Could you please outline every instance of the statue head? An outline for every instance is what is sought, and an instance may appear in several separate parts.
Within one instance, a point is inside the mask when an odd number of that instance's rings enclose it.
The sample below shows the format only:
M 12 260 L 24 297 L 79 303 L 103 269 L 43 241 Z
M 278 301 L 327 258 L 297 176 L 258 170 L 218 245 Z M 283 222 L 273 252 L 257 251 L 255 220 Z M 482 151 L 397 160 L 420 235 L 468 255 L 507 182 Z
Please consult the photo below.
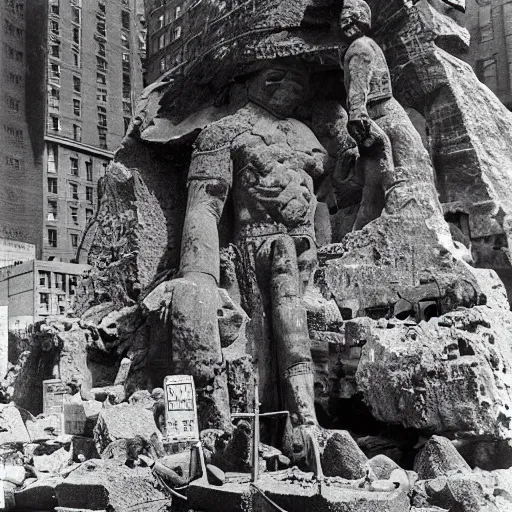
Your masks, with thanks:
M 284 65 L 276 64 L 271 67 L 258 72 L 249 80 L 248 91 L 249 99 L 255 103 L 281 118 L 293 117 L 298 107 L 302 105 L 305 99 L 308 83 L 306 70 L 298 66 Z
M 341 30 L 348 39 L 353 40 L 366 34 L 371 29 L 371 10 L 367 3 L 363 0 L 344 0 L 343 6 L 340 17 L 340 22 Z

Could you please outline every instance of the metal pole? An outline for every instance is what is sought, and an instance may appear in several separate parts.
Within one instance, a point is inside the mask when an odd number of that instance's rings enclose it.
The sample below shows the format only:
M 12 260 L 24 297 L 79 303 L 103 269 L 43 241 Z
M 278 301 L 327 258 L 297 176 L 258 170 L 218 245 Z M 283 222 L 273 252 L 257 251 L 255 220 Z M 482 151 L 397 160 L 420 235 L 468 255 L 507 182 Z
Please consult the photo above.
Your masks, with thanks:
M 257 482 L 259 474 L 259 453 L 260 435 L 259 428 L 260 430 L 259 411 L 259 399 L 258 378 L 259 377 L 255 376 L 254 383 L 254 407 L 253 430 L 253 448 L 252 467 L 252 471 L 251 482 Z

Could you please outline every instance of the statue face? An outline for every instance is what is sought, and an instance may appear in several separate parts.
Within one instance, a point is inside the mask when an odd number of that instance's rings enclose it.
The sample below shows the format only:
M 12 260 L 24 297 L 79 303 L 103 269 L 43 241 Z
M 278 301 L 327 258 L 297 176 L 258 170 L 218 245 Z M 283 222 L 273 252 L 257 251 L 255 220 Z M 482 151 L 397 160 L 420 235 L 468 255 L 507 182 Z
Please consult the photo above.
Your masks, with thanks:
M 348 39 L 352 40 L 362 36 L 371 27 L 371 11 L 368 5 L 363 0 L 345 0 L 340 17 L 340 26 L 343 33 Z
M 285 118 L 293 116 L 297 108 L 304 102 L 307 85 L 307 77 L 306 72 L 299 69 L 287 67 L 279 67 L 277 66 L 260 72 L 253 81 L 249 88 L 250 98 L 261 106 L 267 109 L 279 117 Z

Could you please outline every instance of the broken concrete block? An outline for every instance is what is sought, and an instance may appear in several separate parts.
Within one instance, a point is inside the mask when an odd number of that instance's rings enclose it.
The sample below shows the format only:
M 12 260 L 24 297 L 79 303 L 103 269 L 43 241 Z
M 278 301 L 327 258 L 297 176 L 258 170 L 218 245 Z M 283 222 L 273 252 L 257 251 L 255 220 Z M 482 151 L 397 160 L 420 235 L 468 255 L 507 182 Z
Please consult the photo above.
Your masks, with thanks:
M 54 438 L 59 435 L 59 433 L 62 428 L 62 416 L 59 414 L 50 414 L 46 415 L 42 414 L 35 417 L 30 417 L 26 419 L 25 426 L 30 437 L 31 442 L 42 442 Z
M 66 435 L 67 434 L 82 436 L 92 437 L 94 428 L 96 424 L 99 414 L 102 408 L 102 404 L 100 401 L 92 400 L 82 400 L 79 394 L 76 394 L 69 403 L 64 404 L 64 422 Z
M 339 476 L 350 480 L 362 478 L 366 475 L 368 464 L 368 460 L 355 441 L 347 431 L 338 430 L 333 433 L 326 443 L 321 459 L 322 468 L 325 476 Z
M 417 455 L 414 462 L 414 469 L 418 474 L 420 480 L 434 479 L 440 476 L 447 476 L 455 472 L 469 472 L 472 470 L 453 445 L 447 438 L 439 436 L 433 436 L 423 447 Z
M 97 424 L 94 430 L 94 438 L 96 442 L 97 448 L 100 454 L 110 443 L 119 439 L 126 439 L 133 438 L 138 435 L 149 440 L 154 433 L 158 436 L 159 432 L 155 423 L 152 412 L 144 408 L 123 403 L 112 407 L 102 409 L 99 415 Z
M 391 459 L 385 455 L 379 454 L 369 460 L 368 465 L 373 471 L 377 479 L 388 479 L 393 471 L 400 468 L 398 464 Z
M 166 496 L 154 486 L 154 478 L 149 468 L 137 467 L 129 468 L 120 460 L 113 459 L 109 460 L 93 460 L 84 462 L 56 487 L 57 500 L 60 507 L 75 508 L 87 508 L 97 510 L 107 509 L 113 512 L 124 512 L 141 505 L 161 500 L 164 505 Z
M 388 480 L 374 480 L 370 485 L 370 490 L 376 492 L 391 492 L 395 490 L 396 488 L 393 482 L 392 482 Z
M 26 485 L 23 489 L 17 490 L 14 495 L 17 509 L 24 510 L 53 510 L 57 504 L 56 493 L 55 489 L 57 485 L 63 481 L 62 477 L 54 476 L 49 476 L 39 479 L 30 485 Z
M 14 405 L 9 404 L 5 405 L 0 403 L 0 445 L 9 444 L 22 444 L 30 442 L 30 438 L 19 411 Z

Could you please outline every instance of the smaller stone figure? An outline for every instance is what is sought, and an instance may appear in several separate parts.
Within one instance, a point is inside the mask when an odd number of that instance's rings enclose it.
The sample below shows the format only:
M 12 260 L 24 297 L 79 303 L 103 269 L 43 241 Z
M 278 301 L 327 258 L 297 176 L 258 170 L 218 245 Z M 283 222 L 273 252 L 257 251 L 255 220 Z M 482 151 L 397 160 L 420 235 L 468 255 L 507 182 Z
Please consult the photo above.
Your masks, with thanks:
M 364 184 L 361 203 L 354 229 L 360 229 L 379 216 L 384 203 L 387 212 L 392 214 L 400 211 L 410 204 L 415 205 L 414 210 L 424 217 L 433 221 L 442 221 L 441 210 L 434 184 L 434 172 L 427 152 L 419 135 L 402 106 L 393 97 L 390 73 L 382 50 L 375 41 L 366 35 L 371 27 L 371 10 L 364 0 L 345 0 L 340 17 L 340 23 L 343 34 L 351 43 L 343 58 L 348 116 L 348 131 L 358 144 L 364 175 Z M 446 230 L 443 222 L 439 222 L 440 230 Z

